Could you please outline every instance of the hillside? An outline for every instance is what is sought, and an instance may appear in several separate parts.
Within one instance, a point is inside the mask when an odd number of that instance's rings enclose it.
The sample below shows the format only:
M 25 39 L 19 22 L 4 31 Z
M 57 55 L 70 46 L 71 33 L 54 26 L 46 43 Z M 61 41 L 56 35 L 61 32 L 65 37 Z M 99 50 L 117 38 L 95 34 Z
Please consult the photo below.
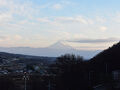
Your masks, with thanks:
M 91 59 L 90 62 L 92 66 L 93 67 L 100 70 L 107 70 L 104 68 L 108 67 L 106 68 L 110 71 L 116 69 L 120 69 L 120 42 L 116 44 L 115 44 L 111 47 L 110 47 L 107 49 L 103 51 Z
M 40 62 L 45 63 L 47 63 L 45 64 L 53 62 L 56 58 L 54 57 L 49 57 L 35 56 L 25 55 L 19 54 L 15 54 L 3 52 L 0 52 L 0 62 L 2 63 L 6 62 L 10 62 L 23 63 L 42 63 Z

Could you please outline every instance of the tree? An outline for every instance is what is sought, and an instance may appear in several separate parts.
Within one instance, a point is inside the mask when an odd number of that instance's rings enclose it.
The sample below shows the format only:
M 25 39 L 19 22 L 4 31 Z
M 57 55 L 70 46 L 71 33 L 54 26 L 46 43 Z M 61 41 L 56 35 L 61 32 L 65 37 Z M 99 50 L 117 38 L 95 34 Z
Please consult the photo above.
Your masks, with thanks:
M 73 55 L 68 54 L 64 54 L 66 55 L 63 55 L 57 58 L 56 62 L 50 67 L 52 67 L 52 71 L 55 75 L 56 73 L 56 86 L 57 90 L 61 90 L 59 89 L 65 90 L 69 89 L 70 90 L 78 90 L 80 89 L 89 90 L 88 87 L 88 81 L 85 80 L 87 80 L 86 76 L 87 78 L 87 70 L 86 66 L 87 68 L 86 64 L 87 65 L 83 58 L 80 56 L 76 56 L 72 54 Z M 86 88 L 88 89 L 85 89 Z

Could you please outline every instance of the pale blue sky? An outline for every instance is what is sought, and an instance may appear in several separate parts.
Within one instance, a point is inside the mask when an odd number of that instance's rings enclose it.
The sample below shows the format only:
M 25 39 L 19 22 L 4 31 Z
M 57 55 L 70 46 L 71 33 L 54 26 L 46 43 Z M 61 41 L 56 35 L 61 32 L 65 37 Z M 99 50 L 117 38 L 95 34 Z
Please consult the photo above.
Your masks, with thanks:
M 120 4 L 120 0 L 0 0 L 0 46 L 9 47 L 23 46 L 36 47 L 45 47 L 50 45 L 58 41 L 61 41 L 74 47 L 80 49 L 102 49 L 106 48 L 114 43 L 118 42 L 120 37 Z

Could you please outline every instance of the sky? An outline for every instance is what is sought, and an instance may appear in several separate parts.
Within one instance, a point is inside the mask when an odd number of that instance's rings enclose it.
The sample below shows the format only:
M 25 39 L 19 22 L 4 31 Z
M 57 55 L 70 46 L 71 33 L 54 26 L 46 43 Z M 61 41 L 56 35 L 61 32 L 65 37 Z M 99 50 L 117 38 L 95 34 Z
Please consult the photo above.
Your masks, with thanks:
M 0 46 L 3 47 L 46 47 L 56 42 L 60 41 L 77 49 L 90 50 L 99 50 L 107 48 L 113 44 L 118 42 L 120 38 L 120 4 L 119 6 L 120 0 L 0 0 Z

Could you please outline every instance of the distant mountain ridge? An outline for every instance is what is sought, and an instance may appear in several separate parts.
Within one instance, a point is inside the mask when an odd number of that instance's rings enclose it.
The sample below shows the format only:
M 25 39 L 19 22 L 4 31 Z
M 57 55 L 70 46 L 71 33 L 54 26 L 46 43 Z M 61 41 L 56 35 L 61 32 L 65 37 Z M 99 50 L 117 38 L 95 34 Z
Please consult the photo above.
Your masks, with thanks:
M 0 64 L 1 64 L 7 61 L 11 62 L 22 63 L 42 63 L 40 62 L 44 63 L 49 64 L 55 61 L 56 59 L 56 57 L 50 57 L 36 56 L 25 55 L 19 54 L 15 54 L 3 52 L 0 52 Z M 6 62 L 6 64 L 7 64 L 7 63 Z
M 0 47 L 0 52 L 5 52 L 19 54 L 31 55 L 36 56 L 44 56 L 53 57 L 57 57 L 67 53 L 79 55 L 84 57 L 88 59 L 91 58 L 100 52 L 99 50 L 94 51 L 86 50 L 77 50 L 72 47 L 68 45 L 64 45 L 63 43 L 59 42 L 58 42 L 54 44 L 49 46 L 50 47 L 42 48 L 38 48 L 24 47 L 9 47 L 11 48 L 4 47 Z

